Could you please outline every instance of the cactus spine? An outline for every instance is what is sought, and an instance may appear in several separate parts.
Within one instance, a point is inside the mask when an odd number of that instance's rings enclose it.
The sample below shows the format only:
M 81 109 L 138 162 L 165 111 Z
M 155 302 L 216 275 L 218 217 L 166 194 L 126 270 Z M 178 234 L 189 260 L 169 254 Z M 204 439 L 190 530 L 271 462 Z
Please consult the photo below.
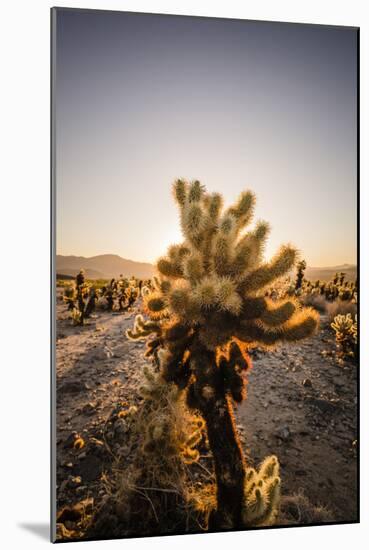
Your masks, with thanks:
M 295 264 L 298 251 L 291 245 L 283 246 L 269 262 L 263 262 L 263 248 L 270 229 L 267 223 L 259 221 L 254 230 L 243 231 L 252 219 L 256 196 L 250 191 L 243 192 L 233 206 L 224 210 L 222 196 L 216 193 L 209 195 L 199 181 L 188 182 L 178 179 L 173 186 L 174 196 L 179 207 L 181 225 L 184 241 L 180 244 L 169 247 L 167 255 L 157 262 L 158 276 L 155 281 L 155 288 L 143 296 L 148 322 L 138 316 L 133 331 L 128 332 L 129 338 L 146 338 L 154 336 L 148 343 L 147 355 L 157 357 L 163 378 L 186 391 L 188 405 L 199 412 L 205 420 L 209 443 L 213 455 L 217 489 L 216 507 L 209 519 L 209 528 L 232 528 L 241 526 L 255 518 L 272 517 L 274 512 L 265 504 L 276 496 L 279 477 L 274 475 L 272 485 L 267 484 L 268 489 L 259 487 L 251 491 L 247 484 L 247 470 L 233 418 L 233 404 L 241 402 L 245 395 L 245 374 L 250 367 L 249 348 L 256 346 L 271 348 L 281 342 L 296 342 L 313 334 L 318 326 L 319 315 L 310 308 L 302 308 L 294 298 L 275 301 L 264 296 L 268 286 L 277 279 L 287 274 Z

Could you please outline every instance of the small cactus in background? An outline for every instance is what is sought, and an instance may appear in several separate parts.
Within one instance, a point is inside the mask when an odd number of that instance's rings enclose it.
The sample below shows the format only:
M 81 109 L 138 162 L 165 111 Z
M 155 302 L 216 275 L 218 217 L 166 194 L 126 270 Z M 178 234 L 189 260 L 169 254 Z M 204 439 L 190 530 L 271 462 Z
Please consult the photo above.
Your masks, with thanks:
M 255 202 L 254 194 L 249 191 L 243 192 L 234 206 L 224 209 L 222 196 L 216 193 L 208 194 L 198 180 L 190 183 L 178 179 L 174 185 L 174 195 L 180 209 L 180 220 L 184 242 L 169 247 L 168 254 L 157 262 L 158 277 L 154 281 L 155 289 L 144 294 L 144 306 L 150 321 L 137 316 L 134 329 L 126 334 L 132 339 L 153 337 L 148 343 L 147 355 L 157 357 L 162 378 L 186 392 L 188 407 L 198 411 L 205 420 L 208 438 L 214 461 L 217 490 L 216 507 L 209 519 L 209 528 L 232 528 L 244 525 L 245 517 L 252 517 L 251 511 L 245 512 L 245 489 L 247 470 L 233 418 L 233 403 L 240 403 L 245 396 L 245 374 L 251 366 L 248 350 L 255 345 L 269 349 L 282 342 L 295 342 L 311 336 L 318 326 L 319 315 L 311 308 L 302 308 L 294 298 L 272 300 L 264 295 L 270 284 L 288 273 L 294 265 L 297 257 L 297 250 L 289 245 L 283 246 L 269 262 L 263 263 L 263 249 L 270 229 L 266 222 L 258 222 L 254 230 L 243 232 L 252 219 Z M 259 492 L 250 491 L 249 498 L 257 508 L 256 517 L 262 516 Z
M 97 299 L 97 295 L 95 289 L 85 282 L 84 270 L 80 270 L 75 279 L 74 286 L 66 287 L 64 294 L 64 300 L 68 306 L 68 310 L 71 311 L 71 316 L 75 325 L 83 325 L 86 318 L 90 317 L 91 313 L 94 311 Z
M 95 309 L 96 306 L 97 296 L 96 290 L 92 287 L 89 290 L 89 291 L 87 299 L 84 310 L 84 314 L 85 318 L 91 317 L 90 316 Z
M 76 296 L 75 289 L 73 286 L 69 285 L 65 287 L 64 292 L 63 299 L 67 306 L 68 311 L 73 311 L 75 308 L 75 304 Z
M 298 262 L 297 267 L 297 273 L 296 277 L 295 290 L 299 290 L 302 286 L 303 281 L 304 279 L 304 275 L 306 267 L 306 260 L 302 260 Z
M 103 287 L 102 292 L 103 297 L 106 299 L 107 306 L 107 310 L 109 311 L 113 311 L 114 304 L 114 300 L 116 296 L 117 285 L 115 280 L 114 277 L 106 287 Z
M 113 278 L 108 282 L 104 279 L 92 281 L 87 281 L 83 270 L 80 270 L 75 279 L 74 284 L 68 284 L 64 289 L 63 301 L 67 304 L 67 307 L 75 324 L 82 325 L 85 319 L 89 317 L 94 310 L 99 302 L 105 305 L 105 308 L 110 312 L 122 312 L 127 310 L 132 307 L 140 296 L 141 292 L 141 288 L 145 288 L 142 281 L 132 277 L 129 279 L 122 276 L 117 280 Z M 146 284 L 150 288 L 151 282 L 146 280 Z
M 117 281 L 113 278 L 108 285 L 102 287 L 101 292 L 101 296 L 105 299 L 108 311 L 124 311 L 132 307 L 139 296 L 138 282 L 133 276 L 130 280 L 121 278 Z
M 336 342 L 343 354 L 343 355 L 347 355 L 352 357 L 356 357 L 357 351 L 357 317 L 355 314 L 355 321 L 352 317 L 350 313 L 344 315 L 340 314 L 335 316 L 334 320 L 331 324 L 331 326 L 335 332 L 336 338 Z
M 82 268 L 76 276 L 75 281 L 77 287 L 79 286 L 83 286 L 85 282 L 85 273 L 83 269 Z

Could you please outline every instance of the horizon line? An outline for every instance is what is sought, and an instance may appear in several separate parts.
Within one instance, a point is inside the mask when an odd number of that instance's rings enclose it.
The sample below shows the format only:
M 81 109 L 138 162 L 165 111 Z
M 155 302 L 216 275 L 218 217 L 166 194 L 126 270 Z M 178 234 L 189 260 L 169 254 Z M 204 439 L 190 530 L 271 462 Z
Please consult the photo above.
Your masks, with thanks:
M 122 256 L 119 254 L 111 252 L 109 253 L 103 253 L 95 254 L 91 256 L 87 256 L 82 254 L 63 254 L 56 251 L 56 256 L 71 257 L 89 259 L 104 256 L 115 256 L 126 261 L 137 263 L 149 264 L 155 266 L 156 260 L 152 261 L 146 260 L 133 260 L 129 258 Z M 357 263 L 348 262 L 344 261 L 333 265 L 320 265 L 322 266 L 315 265 L 311 265 L 307 263 L 307 268 L 320 268 L 318 269 L 327 268 L 334 268 L 344 266 L 353 267 L 357 267 Z

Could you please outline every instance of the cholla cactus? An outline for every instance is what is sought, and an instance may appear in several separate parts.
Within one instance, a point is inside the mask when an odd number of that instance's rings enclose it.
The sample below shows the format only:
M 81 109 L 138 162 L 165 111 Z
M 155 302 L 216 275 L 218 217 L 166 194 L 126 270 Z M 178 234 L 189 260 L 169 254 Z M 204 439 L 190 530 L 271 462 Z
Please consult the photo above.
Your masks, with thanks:
M 127 309 L 131 308 L 132 307 L 139 296 L 139 289 L 135 287 L 132 283 L 126 290 Z
M 245 495 L 242 512 L 243 521 L 244 525 L 261 526 L 272 525 L 279 511 L 280 493 L 279 463 L 276 456 L 273 455 L 266 458 L 261 465 L 258 471 L 253 468 L 247 468 L 245 477 L 244 494 Z
M 357 282 L 351 282 L 345 281 L 345 273 L 341 272 L 340 274 L 336 273 L 334 278 L 328 283 L 320 286 L 321 290 L 321 294 L 324 294 L 326 299 L 332 302 L 338 298 L 344 301 L 349 301 L 354 300 L 355 294 L 357 291 Z
M 87 283 L 86 284 L 84 270 L 81 269 L 77 276 L 76 275 L 74 286 L 70 286 L 65 289 L 64 300 L 68 306 L 68 310 L 71 311 L 71 317 L 75 325 L 83 325 L 86 318 L 90 317 L 91 313 L 94 311 L 97 299 L 96 290 Z
M 233 419 L 233 402 L 240 403 L 245 396 L 245 375 L 251 364 L 247 351 L 254 346 L 272 348 L 280 342 L 296 342 L 313 334 L 318 324 L 318 314 L 310 308 L 302 308 L 294 298 L 275 301 L 264 296 L 268 286 L 291 270 L 297 258 L 297 251 L 293 246 L 285 245 L 267 264 L 262 261 L 263 251 L 269 228 L 266 222 L 258 222 L 254 230 L 242 232 L 252 219 L 255 201 L 254 193 L 244 191 L 234 205 L 224 210 L 222 195 L 206 193 L 205 189 L 197 180 L 190 184 L 183 180 L 177 180 L 174 185 L 174 195 L 180 209 L 180 221 L 184 239 L 183 243 L 169 247 L 168 254 L 157 262 L 158 277 L 154 281 L 155 289 L 143 296 L 146 312 L 150 318 L 146 323 L 142 317 L 137 317 L 134 330 L 127 333 L 130 338 L 147 338 L 153 333 L 154 337 L 148 344 L 147 354 L 157 356 L 163 378 L 186 390 L 188 406 L 199 411 L 205 421 L 209 443 L 214 460 L 217 489 L 217 506 L 210 518 L 209 527 L 225 528 L 243 525 L 244 488 L 246 477 L 246 466 Z
M 117 288 L 117 284 L 114 278 L 113 278 L 107 286 L 102 288 L 102 295 L 106 300 L 107 306 L 107 310 L 109 311 L 113 311 L 114 305 L 114 299 L 116 298 Z
M 304 275 L 306 267 L 306 262 L 305 260 L 301 260 L 297 265 L 297 273 L 296 277 L 295 290 L 299 290 L 302 286 L 303 281 L 304 279 Z
M 102 297 L 106 300 L 107 310 L 110 311 L 123 311 L 132 307 L 139 295 L 139 290 L 136 284 L 137 280 L 133 277 L 129 280 L 121 277 L 118 281 L 113 278 L 107 286 L 103 286 L 101 290 Z
M 74 287 L 70 285 L 65 287 L 64 292 L 63 299 L 66 304 L 69 311 L 73 311 L 75 308 L 76 293 Z
M 77 288 L 79 286 L 80 286 L 84 285 L 85 281 L 85 273 L 83 269 L 81 269 L 77 275 L 75 280 Z
M 88 296 L 85 304 L 84 311 L 84 317 L 86 318 L 90 317 L 90 316 L 95 309 L 96 305 L 96 302 L 98 297 L 95 288 L 91 287 L 89 290 Z
M 344 315 L 340 314 L 335 316 L 334 320 L 331 324 L 331 326 L 334 330 L 336 335 L 336 340 L 337 344 L 341 350 L 344 355 L 356 356 L 357 348 L 357 317 L 355 314 L 355 321 L 352 317 L 350 313 Z

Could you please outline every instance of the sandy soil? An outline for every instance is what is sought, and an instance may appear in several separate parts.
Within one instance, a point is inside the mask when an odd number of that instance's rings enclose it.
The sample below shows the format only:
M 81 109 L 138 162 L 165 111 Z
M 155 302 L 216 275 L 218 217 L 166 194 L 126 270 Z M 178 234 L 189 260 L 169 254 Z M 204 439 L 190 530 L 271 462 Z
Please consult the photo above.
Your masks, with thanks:
M 236 417 L 248 461 L 257 465 L 267 454 L 276 453 L 280 460 L 283 494 L 292 494 L 302 490 L 312 503 L 325 505 L 331 510 L 335 521 L 354 521 L 357 517 L 356 471 L 357 467 L 356 450 L 356 367 L 351 363 L 339 364 L 334 354 L 335 345 L 331 332 L 323 327 L 319 334 L 309 341 L 294 347 L 285 346 L 272 353 L 253 352 L 253 368 L 249 375 L 248 398 L 237 410 Z M 57 488 L 58 508 L 84 500 L 96 507 L 110 490 L 107 481 L 114 456 L 125 451 L 125 429 L 116 414 L 123 402 L 135 403 L 143 358 L 144 343 L 127 341 L 123 331 L 132 326 L 138 308 L 119 315 L 101 311 L 83 327 L 72 326 L 64 305 L 59 299 L 57 309 Z
M 356 365 L 339 365 L 333 354 L 335 345 L 330 331 L 322 329 L 320 333 L 310 341 L 294 347 L 284 347 L 278 351 L 266 354 L 257 353 L 253 362 L 254 366 L 249 376 L 248 397 L 241 405 L 237 413 L 240 428 L 245 436 L 247 456 L 257 464 L 267 454 L 277 454 L 281 464 L 282 491 L 286 494 L 292 494 L 302 490 L 313 504 L 326 506 L 331 511 L 335 521 L 355 521 L 357 517 L 357 487 L 356 430 L 357 426 Z

